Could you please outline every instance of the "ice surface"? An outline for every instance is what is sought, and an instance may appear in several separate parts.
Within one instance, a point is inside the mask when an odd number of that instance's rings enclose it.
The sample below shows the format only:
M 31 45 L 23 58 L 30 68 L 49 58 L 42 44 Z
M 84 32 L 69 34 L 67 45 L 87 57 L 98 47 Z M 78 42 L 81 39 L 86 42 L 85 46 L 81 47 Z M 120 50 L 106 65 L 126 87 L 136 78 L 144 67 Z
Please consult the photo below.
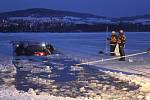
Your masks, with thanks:
M 126 98 L 132 96 L 133 99 L 138 98 L 150 98 L 149 92 L 150 84 L 149 78 L 150 74 L 150 54 L 141 55 L 133 57 L 126 58 L 126 62 L 121 62 L 117 60 L 113 60 L 108 62 L 101 62 L 90 65 L 96 70 L 100 72 L 96 75 L 89 72 L 91 71 L 85 72 L 87 67 L 85 65 L 80 67 L 72 66 L 76 63 L 96 60 L 110 58 L 110 56 L 106 54 L 99 54 L 98 51 L 105 51 L 105 44 L 106 32 L 102 33 L 0 33 L 0 79 L 3 81 L 0 81 L 0 89 L 0 99 L 13 100 L 18 100 L 24 98 L 24 100 L 33 100 L 31 99 L 39 100 L 43 99 L 44 100 L 50 99 L 51 100 L 84 100 L 88 99 L 89 94 L 89 100 L 114 99 L 128 100 L 130 98 Z M 15 86 L 10 87 L 10 85 L 14 85 L 15 80 L 14 80 L 17 70 L 12 63 L 13 56 L 11 42 L 15 40 L 23 40 L 38 41 L 42 41 L 51 42 L 57 50 L 61 51 L 64 57 L 58 54 L 51 56 L 49 61 L 45 60 L 29 61 L 24 58 L 24 60 L 20 60 L 19 63 L 25 66 L 21 69 L 24 71 L 32 72 L 23 78 L 29 81 L 26 82 L 31 82 L 47 86 L 52 86 L 53 90 L 52 92 L 58 94 L 60 90 L 65 91 L 64 94 L 71 95 L 67 93 L 73 93 L 77 95 L 79 93 L 85 95 L 77 98 L 52 96 L 48 92 L 44 92 L 39 94 L 39 90 L 30 89 L 26 92 L 21 92 L 14 87 Z M 135 33 L 130 31 L 129 33 L 125 33 L 127 37 L 127 41 L 125 50 L 126 54 L 130 54 L 134 53 L 143 52 L 149 48 L 150 38 L 149 40 L 150 34 L 145 32 L 141 33 L 139 32 Z M 61 72 L 69 67 L 71 72 L 66 74 L 71 76 L 75 74 L 74 71 L 78 71 L 81 72 L 78 77 L 79 81 L 68 84 L 68 86 L 62 86 L 59 90 L 55 83 L 57 81 L 51 80 L 47 80 L 47 78 L 53 77 L 59 78 L 60 76 L 53 72 L 54 69 L 59 69 L 55 72 Z M 131 88 L 139 86 L 137 85 L 141 86 L 137 89 L 129 91 L 125 91 Z M 104 83 L 99 83 L 98 78 L 102 78 Z M 47 74 L 41 74 L 35 77 L 33 76 L 43 72 Z M 76 87 L 73 88 L 72 84 L 77 84 L 73 86 L 79 86 L 78 87 L 76 91 Z M 71 92 L 66 92 L 67 89 L 71 90 Z M 23 81 L 19 81 L 22 86 Z M 82 80 L 86 78 L 90 80 Z M 111 82 L 113 82 L 115 86 L 112 85 Z M 9 71 L 9 74 L 5 73 Z M 120 84 L 117 87 L 116 84 Z
M 97 60 L 108 58 L 110 58 L 109 54 L 107 55 L 103 54 L 99 54 L 99 51 L 101 51 L 105 52 L 105 44 L 106 32 L 102 33 L 103 32 L 99 33 L 43 33 L 17 33 L 2 33 L 0 34 L 1 38 L 0 42 L 1 40 L 2 47 L 4 47 L 4 44 L 2 44 L 3 41 L 23 40 L 40 41 L 46 41 L 50 42 L 60 51 L 69 57 L 73 58 L 71 59 L 79 60 L 83 62 Z M 96 65 L 107 68 L 119 70 L 124 71 L 128 71 L 142 73 L 149 73 L 149 59 L 150 55 L 148 54 L 144 55 L 142 55 L 133 57 L 129 57 L 126 62 L 118 62 L 117 60 L 106 62 L 100 63 L 96 63 Z M 145 51 L 149 48 L 150 40 L 149 38 L 150 36 L 149 32 L 127 32 L 126 34 L 125 32 L 127 39 L 125 49 L 125 53 L 128 54 L 137 53 Z M 6 54 L 7 51 L 10 52 L 10 49 L 7 50 L 1 49 L 0 50 L 3 50 L 1 54 Z M 110 33 L 107 34 L 110 35 Z M 132 63 L 131 61 L 132 59 Z

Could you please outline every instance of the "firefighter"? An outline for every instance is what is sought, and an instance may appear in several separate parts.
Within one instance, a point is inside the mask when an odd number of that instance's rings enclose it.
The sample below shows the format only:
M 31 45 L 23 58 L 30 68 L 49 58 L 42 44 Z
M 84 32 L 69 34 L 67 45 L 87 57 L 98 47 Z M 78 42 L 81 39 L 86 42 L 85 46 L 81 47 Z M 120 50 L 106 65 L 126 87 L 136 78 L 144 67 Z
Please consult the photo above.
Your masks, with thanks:
M 111 36 L 109 40 L 110 40 L 110 52 L 111 56 L 115 56 L 115 51 L 114 53 L 117 43 L 118 36 L 115 34 L 115 30 L 114 32 L 113 30 Z
M 119 47 L 119 51 L 121 58 L 118 60 L 122 61 L 125 61 L 125 54 L 124 50 L 126 37 L 123 30 L 120 30 L 119 33 L 118 41 Z
M 46 50 L 48 54 L 52 54 L 54 50 L 54 48 L 51 44 L 47 44 L 49 45 L 46 45 Z

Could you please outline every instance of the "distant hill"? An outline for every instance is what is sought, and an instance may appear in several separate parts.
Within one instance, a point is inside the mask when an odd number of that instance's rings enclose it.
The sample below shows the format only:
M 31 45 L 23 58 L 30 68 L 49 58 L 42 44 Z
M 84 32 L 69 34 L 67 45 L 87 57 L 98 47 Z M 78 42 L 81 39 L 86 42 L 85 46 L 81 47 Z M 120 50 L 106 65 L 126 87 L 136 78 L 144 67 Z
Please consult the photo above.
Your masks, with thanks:
M 150 19 L 150 14 L 146 14 L 148 15 L 139 15 L 135 16 L 123 17 L 118 18 L 118 20 L 124 21 L 124 20 L 128 21 L 140 19 Z
M 0 13 L 0 17 L 26 17 L 30 16 L 35 17 L 58 17 L 71 16 L 75 17 L 88 18 L 92 17 L 93 18 L 105 18 L 107 17 L 92 15 L 93 14 L 81 13 L 76 12 L 64 11 L 54 10 L 50 9 L 38 8 L 31 8 L 33 9 L 20 10 L 8 12 L 2 13 Z
M 150 14 L 146 14 L 148 15 L 142 15 L 134 16 L 126 17 L 122 17 L 115 20 L 128 23 L 141 24 L 150 25 Z
M 31 9 L 21 10 L 13 11 L 2 13 L 0 13 L 0 32 L 97 32 L 102 31 L 102 32 L 106 31 L 107 27 L 109 27 L 109 31 L 121 29 L 123 29 L 127 31 L 150 31 L 150 15 L 144 15 L 127 17 L 115 18 L 107 17 L 103 16 L 99 16 L 91 14 L 85 13 L 72 12 L 68 11 L 64 11 L 48 9 L 40 8 L 33 8 Z
M 103 22 L 105 22 L 105 20 L 109 20 L 114 23 L 120 22 L 121 21 L 125 22 L 138 23 L 150 24 L 150 14 L 144 15 L 132 16 L 126 17 L 114 18 L 102 16 L 92 15 L 94 14 L 80 13 L 76 12 L 64 11 L 56 10 L 41 8 L 31 8 L 33 9 L 28 9 L 22 10 L 12 11 L 8 12 L 0 13 L 0 18 L 4 18 L 19 17 L 28 17 L 37 18 L 52 17 L 64 17 L 68 16 L 71 17 L 86 18 L 90 18 L 103 19 Z M 106 22 L 107 24 L 107 21 Z

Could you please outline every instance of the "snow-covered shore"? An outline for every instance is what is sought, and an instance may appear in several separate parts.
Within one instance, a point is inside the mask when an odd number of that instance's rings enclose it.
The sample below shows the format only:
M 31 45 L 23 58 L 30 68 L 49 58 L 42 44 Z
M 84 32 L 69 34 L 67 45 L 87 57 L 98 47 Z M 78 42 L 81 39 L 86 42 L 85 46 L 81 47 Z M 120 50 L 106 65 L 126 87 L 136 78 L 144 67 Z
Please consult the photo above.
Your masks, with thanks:
M 138 97 L 133 98 L 135 95 L 135 93 L 133 92 L 130 93 L 130 95 L 128 95 L 129 93 L 123 96 L 124 95 L 120 95 L 120 96 L 113 94 L 115 95 L 107 94 L 102 93 L 101 96 L 93 97 L 87 97 L 89 98 L 83 97 L 74 98 L 66 97 L 60 97 L 52 96 L 47 93 L 44 93 L 44 92 L 38 95 L 36 95 L 35 91 L 32 90 L 32 89 L 28 92 L 23 92 L 17 91 L 13 86 L 9 88 L 4 90 L 0 90 L 0 100 L 133 100 L 131 99 L 138 100 L 149 100 L 150 98 L 150 94 L 143 95 L 145 94 L 141 93 L 139 94 L 141 95 L 136 96 Z
M 43 92 L 37 93 L 37 91 L 32 89 L 32 88 L 27 91 L 29 92 L 27 92 L 16 90 L 15 86 L 11 85 L 7 86 L 5 86 L 9 84 L 2 85 L 0 89 L 0 100 L 108 100 L 112 99 L 121 100 L 129 100 L 133 99 L 138 100 L 148 100 L 150 99 L 149 86 L 146 84 L 149 84 L 149 80 L 142 77 L 140 77 L 132 75 L 126 75 L 119 73 L 105 72 L 108 74 L 112 76 L 113 77 L 117 77 L 121 80 L 117 82 L 122 82 L 127 81 L 131 84 L 139 84 L 140 86 L 140 88 L 136 90 L 132 91 L 127 91 L 127 88 L 124 88 L 120 90 L 117 90 L 115 86 L 100 84 L 94 83 L 94 82 L 90 84 L 90 87 L 94 87 L 99 89 L 99 90 L 94 92 L 92 91 L 88 91 L 86 92 L 89 93 L 89 97 L 85 97 L 83 96 L 74 98 L 68 97 L 55 96 L 51 95 L 47 92 Z M 86 91 L 85 88 L 87 87 L 82 87 L 79 92 L 81 92 Z M 99 92 L 99 93 L 97 96 L 96 93 Z M 101 86 L 101 90 L 100 88 Z
M 16 70 L 15 65 L 14 67 L 11 62 L 6 64 L 6 63 L 2 65 L 3 62 L 1 62 L 1 69 L 0 74 L 1 72 L 1 76 L 0 78 L 3 80 L 0 90 L 0 100 L 108 100 L 112 99 L 121 100 L 129 100 L 133 99 L 138 100 L 149 100 L 150 98 L 150 90 L 149 92 L 150 84 L 150 79 L 143 76 L 135 75 L 130 75 L 124 74 L 120 72 L 120 73 L 108 71 L 100 70 L 100 73 L 103 72 L 100 77 L 104 77 L 104 79 L 108 80 L 110 79 L 106 79 L 111 76 L 112 83 L 118 84 L 118 86 L 117 87 L 112 85 L 113 84 L 109 84 L 109 80 L 106 84 L 104 80 L 104 84 L 95 79 L 90 79 L 90 81 L 81 81 L 85 84 L 88 82 L 88 84 L 80 88 L 78 92 L 82 94 L 82 93 L 87 95 L 89 96 L 79 96 L 74 98 L 67 96 L 56 96 L 52 95 L 47 92 L 35 90 L 31 88 L 26 92 L 25 91 L 21 91 L 16 89 L 16 86 L 14 86 L 14 80 L 15 82 L 14 75 L 16 74 Z M 134 90 L 127 90 L 130 89 L 127 85 L 128 83 L 131 87 L 138 86 L 140 87 Z M 38 84 L 43 84 L 43 79 L 37 79 L 42 81 L 42 82 Z M 69 90 L 68 92 L 73 93 L 71 89 L 71 91 Z M 121 88 L 117 88 L 120 84 Z M 88 88 L 90 88 L 93 90 L 88 90 Z M 124 83 L 124 86 L 121 86 L 121 84 L 123 85 Z M 5 76 L 6 77 L 1 77 L 3 76 Z M 64 93 L 66 91 L 65 89 Z M 10 73 L 5 73 L 8 72 Z M 50 83 L 45 83 L 48 84 Z

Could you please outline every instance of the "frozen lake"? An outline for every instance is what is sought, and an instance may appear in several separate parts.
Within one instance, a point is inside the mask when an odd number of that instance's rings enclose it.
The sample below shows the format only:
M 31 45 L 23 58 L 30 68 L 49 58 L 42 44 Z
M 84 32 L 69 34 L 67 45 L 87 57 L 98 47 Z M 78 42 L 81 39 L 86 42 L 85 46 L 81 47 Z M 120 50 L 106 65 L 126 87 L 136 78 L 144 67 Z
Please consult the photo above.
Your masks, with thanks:
M 135 92 L 139 89 L 139 86 L 131 83 L 138 79 L 137 83 L 143 84 L 142 82 L 138 82 L 144 80 L 142 76 L 150 77 L 150 54 L 146 54 L 134 57 L 129 57 L 125 62 L 121 62 L 117 59 L 112 61 L 106 62 L 100 62 L 90 65 L 72 66 L 81 62 L 78 61 L 84 61 L 97 60 L 105 58 L 110 58 L 110 55 L 100 54 L 97 52 L 101 51 L 105 51 L 106 37 L 106 33 L 0 33 L 0 62 L 2 71 L 0 74 L 0 80 L 1 78 L 0 84 L 5 84 L 8 82 L 15 85 L 15 89 L 22 90 L 30 92 L 35 92 L 32 90 L 36 90 L 37 95 L 38 94 L 43 91 L 57 97 L 59 96 L 66 97 L 81 97 L 79 96 L 87 97 L 93 94 L 97 96 L 102 93 L 106 96 L 107 92 L 109 96 L 119 98 L 115 96 L 124 97 L 128 93 L 127 97 L 134 95 L 132 94 L 141 95 Z M 30 57 L 26 59 L 21 59 L 23 58 L 18 59 L 17 57 L 12 60 L 12 50 L 11 41 L 21 41 L 23 40 L 36 41 L 51 42 L 53 46 L 61 52 L 66 55 L 57 54 L 40 60 L 31 59 Z M 143 33 L 137 32 L 138 33 L 132 32 L 125 33 L 127 38 L 125 50 L 127 54 L 141 52 L 146 51 L 150 46 L 150 33 L 146 32 L 141 32 Z M 16 73 L 5 72 L 3 69 L 7 69 L 13 72 L 14 64 L 16 69 Z M 127 81 L 123 81 L 121 80 L 127 77 L 122 75 L 128 75 Z M 0 91 L 2 95 L 9 94 Z M 146 82 L 150 82 L 146 80 L 144 82 L 144 84 L 148 84 Z M 137 78 L 136 78 L 133 73 L 137 74 Z M 122 92 L 125 88 L 127 91 Z M 130 63 L 129 59 L 133 60 Z M 105 72 L 109 71 L 110 73 Z M 119 73 L 112 73 L 117 72 Z M 119 72 L 126 72 L 122 73 Z M 106 88 L 107 86 L 108 90 Z
M 51 42 L 54 46 L 56 48 L 60 50 L 64 53 L 68 55 L 84 58 L 82 59 L 88 59 L 92 57 L 92 59 L 97 59 L 99 56 L 98 52 L 101 51 L 105 51 L 106 38 L 106 34 L 105 32 L 101 33 L 103 32 L 99 33 L 0 33 L 0 44 L 2 48 L 5 48 L 3 42 L 10 41 L 19 40 L 23 40 L 40 41 L 44 41 Z M 126 32 L 125 34 L 127 38 L 125 50 L 127 54 L 128 53 L 140 52 L 149 48 L 150 48 L 150 32 Z M 7 54 L 6 48 L 5 51 L 0 53 L 4 53 Z M 109 37 L 111 33 L 108 33 L 108 35 Z M 108 46 L 109 48 L 109 45 Z

